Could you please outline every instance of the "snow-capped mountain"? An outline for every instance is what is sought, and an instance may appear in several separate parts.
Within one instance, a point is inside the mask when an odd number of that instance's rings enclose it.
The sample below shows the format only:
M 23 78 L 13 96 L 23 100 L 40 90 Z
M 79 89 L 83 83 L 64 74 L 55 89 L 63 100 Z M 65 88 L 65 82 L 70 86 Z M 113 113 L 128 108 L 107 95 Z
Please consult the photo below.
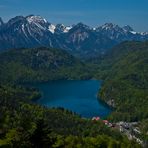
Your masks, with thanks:
M 120 42 L 128 40 L 142 40 L 146 37 L 143 37 L 146 35 L 142 35 L 142 34 L 135 31 L 128 25 L 127 25 L 123 27 L 121 27 L 115 24 L 109 23 L 107 23 L 103 25 L 98 27 L 97 29 L 96 27 L 96 30 L 97 32 L 102 34 L 113 40 L 117 41 L 115 42 Z
M 20 16 L 15 17 L 8 21 L 9 22 L 5 24 L 0 32 L 0 47 L 1 49 L 14 48 L 28 47 L 45 46 L 56 46 L 57 42 L 56 39 L 53 34 L 49 29 L 49 26 L 51 26 L 51 23 L 50 23 L 43 18 L 39 16 L 30 15 L 26 17 Z
M 55 32 L 56 26 L 52 24 L 51 23 L 48 27 L 48 30 L 52 33 L 54 34 Z
M 55 33 L 58 34 L 64 33 L 68 33 L 69 31 L 72 27 L 70 26 L 64 26 L 64 24 L 57 24 L 55 27 Z
M 141 32 L 140 34 L 143 36 L 148 35 L 148 32 Z
M 64 49 L 70 52 L 75 55 L 90 56 L 98 54 L 103 53 L 108 49 L 117 44 L 123 41 L 130 40 L 136 40 L 140 41 L 148 39 L 148 33 L 146 32 L 142 33 L 134 31 L 129 25 L 122 27 L 111 23 L 107 23 L 101 26 L 94 28 L 92 28 L 82 23 L 79 23 L 75 25 L 70 26 L 66 26 L 62 24 L 55 25 L 49 22 L 44 18 L 40 16 L 30 15 L 25 17 L 23 16 L 17 16 L 14 18 L 10 19 L 7 23 L 3 23 L 2 19 L 0 17 L 0 50 L 12 48 L 30 47 L 47 46 Z

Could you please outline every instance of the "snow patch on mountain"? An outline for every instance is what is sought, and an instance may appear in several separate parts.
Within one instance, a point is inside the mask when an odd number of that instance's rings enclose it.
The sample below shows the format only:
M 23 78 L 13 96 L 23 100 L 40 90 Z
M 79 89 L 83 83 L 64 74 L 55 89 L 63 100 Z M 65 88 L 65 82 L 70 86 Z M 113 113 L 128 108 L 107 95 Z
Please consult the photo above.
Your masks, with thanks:
M 32 15 L 27 17 L 27 21 L 30 23 L 34 23 L 37 22 L 35 23 L 40 22 L 48 23 L 46 22 L 48 21 L 40 16 L 36 16 Z
M 133 34 L 137 34 L 137 32 L 133 31 L 129 31 Z
M 148 32 L 141 32 L 140 34 L 144 36 L 147 35 L 148 35 Z
M 63 32 L 65 33 L 68 33 L 71 28 L 72 30 L 72 26 L 68 26 L 66 27 L 65 28 Z
M 55 25 L 51 24 L 50 24 L 48 28 L 49 31 L 54 34 L 56 27 Z
M 72 27 L 70 26 L 64 26 L 64 24 L 57 24 L 55 30 L 56 35 L 57 34 L 64 33 L 68 33 L 69 31 Z
M 48 24 L 47 20 L 41 17 L 42 16 L 37 16 L 31 15 L 29 16 L 27 16 L 26 19 L 30 25 L 34 25 L 41 29 L 42 30 L 46 30 L 47 28 L 47 24 Z
M 109 30 L 113 28 L 116 28 L 117 26 L 117 25 L 110 23 L 106 23 L 100 27 L 105 30 Z

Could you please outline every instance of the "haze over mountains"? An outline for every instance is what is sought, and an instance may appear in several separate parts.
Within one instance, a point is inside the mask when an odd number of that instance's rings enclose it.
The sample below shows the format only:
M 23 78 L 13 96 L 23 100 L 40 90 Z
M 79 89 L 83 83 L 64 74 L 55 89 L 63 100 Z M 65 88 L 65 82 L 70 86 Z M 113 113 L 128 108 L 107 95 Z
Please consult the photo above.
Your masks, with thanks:
M 17 16 L 11 19 L 5 24 L 0 17 L 0 50 L 3 50 L 13 48 L 28 48 L 44 46 L 48 47 L 59 48 L 66 50 L 72 54 L 77 56 L 90 57 L 101 54 L 103 54 L 110 48 L 119 43 L 127 40 L 130 41 L 134 40 L 139 41 L 143 41 L 148 39 L 148 32 L 137 32 L 129 26 L 120 27 L 120 26 L 111 23 L 107 23 L 101 26 L 95 27 L 97 28 L 92 28 L 82 23 L 79 23 L 75 25 L 69 26 L 65 26 L 62 24 L 53 25 L 41 16 L 30 15 L 25 17 L 21 16 Z

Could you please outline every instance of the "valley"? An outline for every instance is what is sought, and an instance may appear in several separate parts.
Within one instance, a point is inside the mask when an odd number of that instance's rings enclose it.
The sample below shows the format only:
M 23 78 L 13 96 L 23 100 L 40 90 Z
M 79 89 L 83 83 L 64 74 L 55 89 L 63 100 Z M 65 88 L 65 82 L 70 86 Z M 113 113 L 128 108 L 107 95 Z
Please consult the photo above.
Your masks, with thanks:
M 110 23 L 105 24 L 96 28 L 92 28 L 82 23 L 67 27 L 62 24 L 53 25 L 40 16 L 30 15 L 25 17 L 20 16 L 10 19 L 6 24 L 0 18 L 0 106 L 1 110 L 0 117 L 0 146 L 9 147 L 35 147 L 38 145 L 41 147 L 47 147 L 47 145 L 53 147 L 66 145 L 73 145 L 72 142 L 79 144 L 83 144 L 87 147 L 95 146 L 100 144 L 103 147 L 123 147 L 128 146 L 137 148 L 143 146 L 147 146 L 148 130 L 148 74 L 148 40 L 148 36 L 147 32 L 136 32 L 128 25 L 123 27 Z M 115 127 L 106 126 L 101 120 L 97 121 L 92 120 L 93 117 L 100 117 L 112 123 Z M 134 131 L 138 129 L 140 135 Z M 136 126 L 132 125 L 136 122 Z
M 18 136 L 19 132 L 18 126 L 22 127 L 28 133 L 24 133 L 30 137 L 40 128 L 36 127 L 34 131 L 32 125 L 41 126 L 41 122 L 45 123 L 42 128 L 47 128 L 54 131 L 58 135 L 68 136 L 70 133 L 75 137 L 70 137 L 74 140 L 76 135 L 79 136 L 83 133 L 75 133 L 74 130 L 70 130 L 67 126 L 75 126 L 72 128 L 78 128 L 76 124 L 86 124 L 86 126 L 79 125 L 84 131 L 84 135 L 96 138 L 98 131 L 98 127 L 102 128 L 100 136 L 103 134 L 110 137 L 110 133 L 113 139 L 119 140 L 121 145 L 121 143 L 130 145 L 130 142 L 125 140 L 125 135 L 120 133 L 118 128 L 116 129 L 109 128 L 105 125 L 98 121 L 94 124 L 90 117 L 90 119 L 86 119 L 80 118 L 80 116 L 63 108 L 55 109 L 50 109 L 46 107 L 35 104 L 30 100 L 40 100 L 41 94 L 37 88 L 23 87 L 19 85 L 30 83 L 34 84 L 41 82 L 47 83 L 52 80 L 85 80 L 94 79 L 103 80 L 102 86 L 98 95 L 101 100 L 114 108 L 113 112 L 106 118 L 111 122 L 116 124 L 122 121 L 127 122 L 137 122 L 139 128 L 141 133 L 139 139 L 143 141 L 142 144 L 146 144 L 147 132 L 143 129 L 147 129 L 147 91 L 147 58 L 148 46 L 147 42 L 124 42 L 111 49 L 104 57 L 92 60 L 85 62 L 77 58 L 62 50 L 42 47 L 43 48 L 21 49 L 14 49 L 3 52 L 0 53 L 0 76 L 1 106 L 1 110 L 3 113 L 1 117 L 1 135 L 4 139 L 0 141 L 3 145 L 7 144 L 7 141 L 13 145 L 18 145 L 13 142 L 14 134 L 20 138 L 22 143 L 23 137 Z M 53 120 L 51 116 L 55 119 L 57 117 L 60 123 L 66 121 L 66 126 L 63 124 L 59 127 L 59 131 L 55 130 L 57 122 L 50 127 Z M 85 128 L 90 126 L 93 127 L 87 132 Z M 7 134 L 13 135 L 11 138 L 7 139 Z M 56 88 L 54 91 L 60 92 L 61 89 Z M 48 138 L 46 132 L 42 131 L 46 135 L 42 138 Z M 29 129 L 32 130 L 32 135 L 29 134 Z M 31 118 L 27 115 L 33 114 Z M 118 134 L 117 138 L 115 135 L 116 131 Z M 64 135 L 66 130 L 68 135 Z M 119 145 L 115 141 L 114 145 Z M 11 120 L 12 125 L 8 124 Z M 24 115 L 27 111 L 29 114 Z M 94 117 L 98 115 L 94 113 Z M 30 143 L 30 138 L 27 142 Z M 68 91 L 69 87 L 65 89 Z M 74 125 L 70 122 L 76 123 Z M 77 90 L 73 88 L 75 92 Z M 52 104 L 51 107 L 55 107 Z M 25 146 L 27 143 L 24 142 Z M 92 113 L 91 117 L 93 117 Z
M 52 0 L 0 0 L 0 148 L 148 148 L 148 18 L 148 0 Z

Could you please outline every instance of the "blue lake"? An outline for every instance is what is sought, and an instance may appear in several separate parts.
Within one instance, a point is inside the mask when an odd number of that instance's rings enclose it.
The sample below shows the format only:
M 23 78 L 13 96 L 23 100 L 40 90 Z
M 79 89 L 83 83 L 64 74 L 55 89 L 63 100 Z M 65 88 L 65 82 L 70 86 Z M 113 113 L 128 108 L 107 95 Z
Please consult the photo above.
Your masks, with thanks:
M 70 110 L 79 114 L 83 117 L 85 117 L 90 118 L 95 116 L 106 117 L 111 111 L 111 109 L 107 106 L 97 99 L 97 94 L 101 86 L 101 81 L 93 80 L 60 80 L 56 81 L 52 81 L 47 83 L 36 84 L 35 87 L 39 88 L 41 90 L 42 94 L 42 97 L 36 102 L 38 103 L 45 106 L 50 107 L 62 107 L 66 109 Z

